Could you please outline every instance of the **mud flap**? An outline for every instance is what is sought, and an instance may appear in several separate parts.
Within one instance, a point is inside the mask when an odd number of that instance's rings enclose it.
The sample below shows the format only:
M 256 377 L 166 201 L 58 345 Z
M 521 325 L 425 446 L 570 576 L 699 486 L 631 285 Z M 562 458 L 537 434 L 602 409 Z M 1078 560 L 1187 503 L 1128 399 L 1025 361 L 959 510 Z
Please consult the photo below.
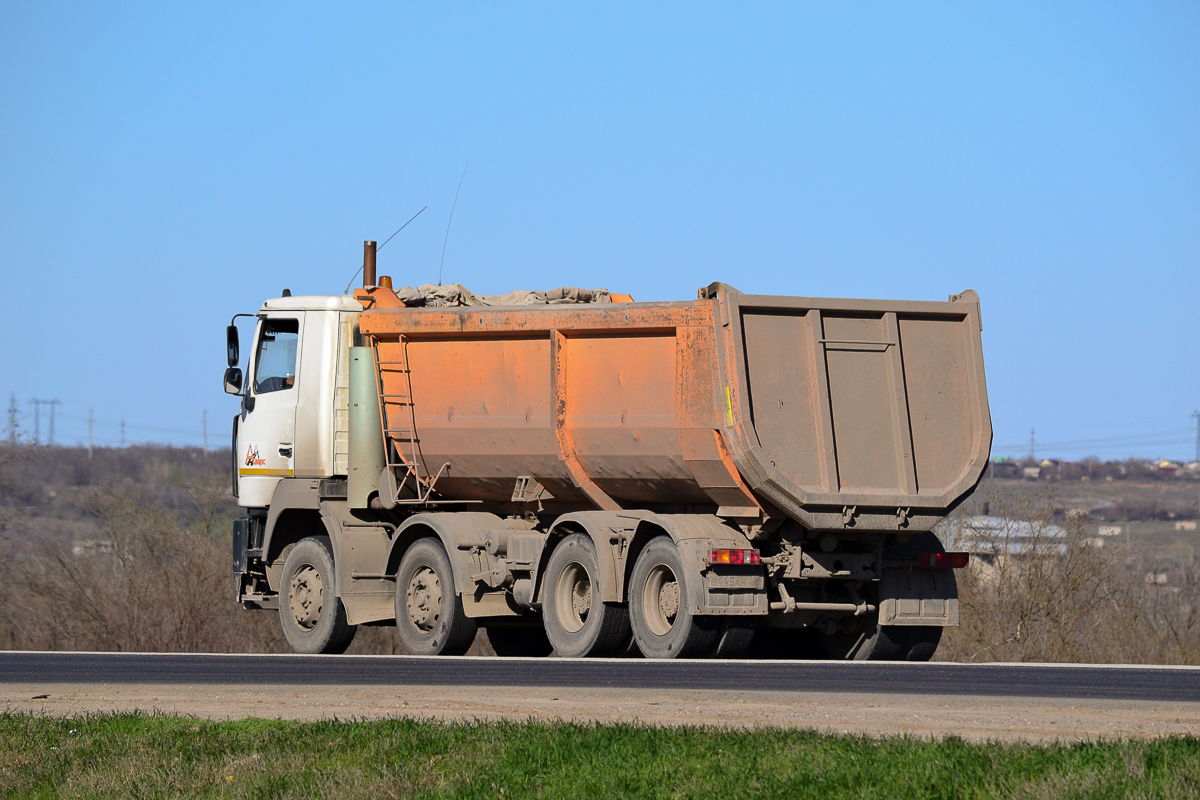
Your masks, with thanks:
M 955 627 L 959 625 L 959 606 L 956 581 L 953 570 L 909 568 L 885 568 L 883 572 L 880 587 L 879 624 L 890 626 L 924 626 Z

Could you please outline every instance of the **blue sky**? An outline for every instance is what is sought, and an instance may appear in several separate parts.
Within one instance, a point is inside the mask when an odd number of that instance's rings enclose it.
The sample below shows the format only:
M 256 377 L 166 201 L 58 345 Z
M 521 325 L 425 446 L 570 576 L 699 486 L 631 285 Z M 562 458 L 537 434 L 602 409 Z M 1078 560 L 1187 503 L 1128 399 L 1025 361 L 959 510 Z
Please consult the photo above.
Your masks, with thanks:
M 32 426 L 30 398 L 59 398 L 58 442 L 85 440 L 88 408 L 95 409 L 97 443 L 116 444 L 123 418 L 128 440 L 198 444 L 206 409 L 214 445 L 225 441 L 236 403 L 220 391 L 224 324 L 288 286 L 295 293 L 340 293 L 360 262 L 362 239 L 383 239 L 420 207 L 430 208 L 380 253 L 380 270 L 405 284 L 434 281 L 455 186 L 469 161 L 446 254 L 444 277 L 485 293 L 570 284 L 629 292 L 639 299 L 687 299 L 716 279 L 753 293 L 935 300 L 971 287 L 982 295 L 987 376 L 998 454 L 1020 455 L 1035 427 L 1041 455 L 1190 457 L 1194 451 L 1193 409 L 1200 408 L 1200 4 L 1175 4 L 595 4 L 71 4 L 6 2 L 0 6 L 0 352 L 0 401 L 15 393 L 26 429 Z

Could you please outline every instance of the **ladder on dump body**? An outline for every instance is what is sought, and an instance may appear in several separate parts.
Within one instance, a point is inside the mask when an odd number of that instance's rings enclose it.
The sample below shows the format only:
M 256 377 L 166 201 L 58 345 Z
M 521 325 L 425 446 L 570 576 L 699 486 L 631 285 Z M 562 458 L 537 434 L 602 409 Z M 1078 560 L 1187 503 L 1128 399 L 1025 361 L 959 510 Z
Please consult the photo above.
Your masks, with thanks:
M 426 501 L 432 489 L 432 482 L 422 498 L 423 481 L 421 477 L 418 457 L 419 445 L 415 428 L 415 415 L 412 398 L 411 373 L 407 358 L 407 343 L 402 335 L 398 341 L 399 361 L 385 361 L 381 359 L 377 341 L 374 347 L 375 362 L 377 366 L 381 416 L 385 443 L 385 455 L 386 469 L 395 481 L 394 497 L 389 498 L 394 504 Z M 402 374 L 402 394 L 387 394 L 384 376 L 388 372 Z M 399 496 L 411 476 L 415 499 L 401 500 Z

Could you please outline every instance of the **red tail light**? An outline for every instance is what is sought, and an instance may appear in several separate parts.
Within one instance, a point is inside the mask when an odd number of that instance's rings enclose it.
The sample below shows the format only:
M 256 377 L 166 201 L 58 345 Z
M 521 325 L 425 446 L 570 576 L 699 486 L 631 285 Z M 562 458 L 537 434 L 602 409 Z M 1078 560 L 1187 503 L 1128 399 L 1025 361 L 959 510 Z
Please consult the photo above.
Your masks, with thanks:
M 919 561 L 921 568 L 959 569 L 967 567 L 969 562 L 969 553 L 963 552 L 949 552 L 947 553 L 927 553 L 921 554 Z
M 715 549 L 710 552 L 709 564 L 757 565 L 761 563 L 759 549 Z

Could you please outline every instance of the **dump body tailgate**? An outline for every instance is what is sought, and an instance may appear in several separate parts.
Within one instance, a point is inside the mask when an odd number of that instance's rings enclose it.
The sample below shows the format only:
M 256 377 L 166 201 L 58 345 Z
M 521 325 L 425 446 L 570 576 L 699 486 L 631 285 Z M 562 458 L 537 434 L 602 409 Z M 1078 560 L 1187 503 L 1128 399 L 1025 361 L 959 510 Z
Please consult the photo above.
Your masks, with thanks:
M 718 357 L 725 415 L 724 438 L 736 465 L 749 485 L 790 515 L 817 529 L 926 530 L 974 489 L 986 468 L 992 435 L 983 368 L 979 300 L 973 290 L 951 297 L 948 302 L 877 301 L 746 295 L 720 283 L 708 289 L 719 298 L 718 341 L 724 342 Z

